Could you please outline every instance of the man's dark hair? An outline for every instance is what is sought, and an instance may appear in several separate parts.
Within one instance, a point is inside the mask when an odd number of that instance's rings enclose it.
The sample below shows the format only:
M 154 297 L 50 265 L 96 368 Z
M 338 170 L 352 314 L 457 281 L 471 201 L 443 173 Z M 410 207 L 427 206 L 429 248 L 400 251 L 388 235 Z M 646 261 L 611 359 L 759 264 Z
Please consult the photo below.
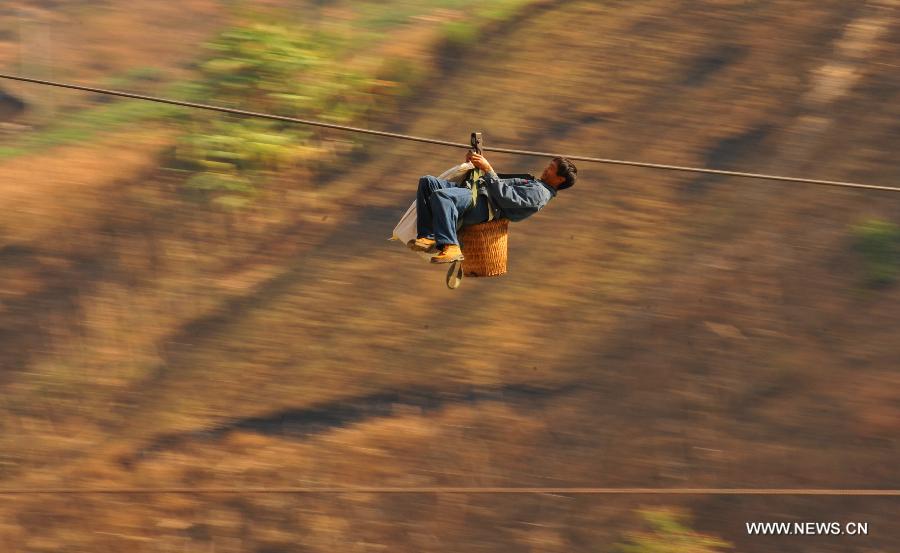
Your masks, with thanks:
M 572 161 L 564 157 L 555 157 L 554 159 L 557 163 L 557 175 L 565 178 L 565 182 L 559 185 L 557 189 L 562 190 L 574 186 L 577 179 L 577 169 Z

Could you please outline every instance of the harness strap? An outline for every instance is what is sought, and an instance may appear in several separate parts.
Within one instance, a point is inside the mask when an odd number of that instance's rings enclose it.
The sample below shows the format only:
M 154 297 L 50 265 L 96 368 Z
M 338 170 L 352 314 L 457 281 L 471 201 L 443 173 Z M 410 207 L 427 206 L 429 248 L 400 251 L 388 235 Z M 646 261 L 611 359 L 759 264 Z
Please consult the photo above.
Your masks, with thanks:
M 482 171 L 476 168 L 472 170 L 464 183 L 464 185 L 470 188 L 472 193 L 472 203 L 467 211 L 475 208 L 478 202 L 479 188 L 479 181 L 483 175 Z M 487 203 L 488 211 L 488 217 L 485 222 L 491 221 L 496 218 L 496 210 L 490 198 L 489 194 L 485 194 L 485 199 Z
M 483 174 L 480 169 L 476 168 L 471 171 L 468 177 L 472 194 L 472 203 L 470 209 L 474 209 L 477 204 L 478 198 L 478 184 Z M 474 152 L 482 154 L 482 146 L 483 142 L 481 133 L 473 132 L 470 138 L 470 143 Z M 492 221 L 495 217 L 495 210 L 488 193 L 486 196 L 486 200 L 488 204 L 488 217 L 487 221 Z
M 481 170 L 476 168 L 472 171 L 471 175 L 472 183 L 471 189 L 473 202 L 472 203 L 473 209 L 477 202 L 478 186 L 478 181 L 482 175 Z

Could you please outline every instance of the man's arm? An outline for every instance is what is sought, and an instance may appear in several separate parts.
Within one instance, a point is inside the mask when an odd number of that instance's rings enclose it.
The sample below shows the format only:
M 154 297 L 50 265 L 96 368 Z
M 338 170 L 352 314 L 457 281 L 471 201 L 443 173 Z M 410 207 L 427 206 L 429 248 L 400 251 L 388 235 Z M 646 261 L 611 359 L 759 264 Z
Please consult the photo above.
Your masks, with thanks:
M 501 209 L 506 208 L 524 208 L 539 209 L 545 205 L 546 200 L 542 194 L 537 190 L 530 186 L 513 186 L 501 180 L 495 172 L 492 170 L 484 176 L 484 181 L 487 186 L 490 196 Z M 521 179 L 510 179 L 510 181 L 514 181 L 518 180 L 524 183 L 528 182 Z
M 476 168 L 480 169 L 485 173 L 484 177 L 490 196 L 500 208 L 525 208 L 540 209 L 547 202 L 541 194 L 527 188 L 521 188 L 504 183 L 498 176 L 490 164 L 482 155 L 471 153 L 466 157 Z

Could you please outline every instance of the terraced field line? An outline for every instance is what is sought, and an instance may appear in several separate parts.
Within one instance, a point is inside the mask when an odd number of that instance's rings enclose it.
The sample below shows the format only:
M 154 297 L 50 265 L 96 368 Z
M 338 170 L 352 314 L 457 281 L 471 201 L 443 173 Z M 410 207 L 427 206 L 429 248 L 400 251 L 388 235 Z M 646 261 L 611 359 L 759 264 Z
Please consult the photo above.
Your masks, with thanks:
M 900 489 L 813 489 L 791 488 L 607 488 L 587 487 L 537 488 L 495 487 L 248 487 L 244 488 L 188 487 L 161 488 L 60 488 L 34 489 L 10 489 L 0 490 L 0 495 L 69 494 L 338 494 L 361 493 L 386 494 L 545 494 L 568 495 L 719 495 L 822 496 L 883 496 L 900 497 Z

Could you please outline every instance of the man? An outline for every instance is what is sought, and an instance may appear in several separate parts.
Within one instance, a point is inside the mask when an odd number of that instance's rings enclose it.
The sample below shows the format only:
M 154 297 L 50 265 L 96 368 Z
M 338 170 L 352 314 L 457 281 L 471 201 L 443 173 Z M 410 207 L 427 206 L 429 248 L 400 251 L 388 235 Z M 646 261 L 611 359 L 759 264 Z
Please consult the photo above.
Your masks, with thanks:
M 520 221 L 539 211 L 561 190 L 574 186 L 578 171 L 571 161 L 562 157 L 557 157 L 550 161 L 538 180 L 533 177 L 500 179 L 487 160 L 482 156 L 470 151 L 465 158 L 484 173 L 483 179 L 478 188 L 477 201 L 473 202 L 473 194 L 469 188 L 458 186 L 454 183 L 431 176 L 420 177 L 417 195 L 417 238 L 409 246 L 416 251 L 440 251 L 430 260 L 435 263 L 448 263 L 463 259 L 457 234 L 458 227 L 486 222 L 490 215 L 489 202 L 494 211 L 494 218 L 506 218 L 512 221 Z

